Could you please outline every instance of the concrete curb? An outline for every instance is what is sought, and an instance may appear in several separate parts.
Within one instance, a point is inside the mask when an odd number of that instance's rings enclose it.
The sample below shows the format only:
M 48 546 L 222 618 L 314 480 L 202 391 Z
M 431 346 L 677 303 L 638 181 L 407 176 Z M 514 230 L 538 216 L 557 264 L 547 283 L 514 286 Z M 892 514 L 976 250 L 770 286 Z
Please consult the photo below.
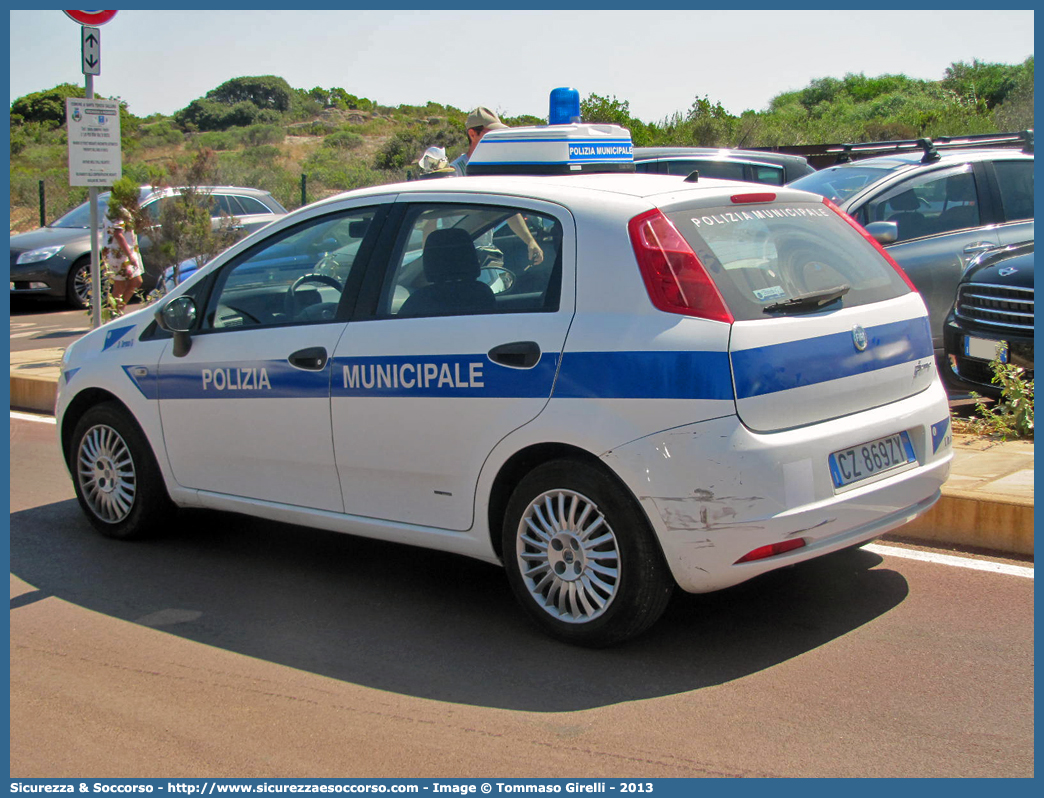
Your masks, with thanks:
M 1034 508 L 1031 483 L 1027 497 L 989 491 L 989 478 L 976 474 L 976 468 L 962 465 L 961 458 L 955 458 L 955 475 L 951 477 L 951 483 L 966 484 L 970 481 L 985 481 L 985 485 L 979 490 L 968 490 L 948 485 L 943 487 L 942 497 L 929 512 L 883 537 L 935 545 L 948 545 L 982 549 L 999 553 L 1033 557 L 1034 551 Z M 10 405 L 12 409 L 53 415 L 57 393 L 56 364 L 42 366 L 26 363 L 19 366 L 12 364 Z M 1015 473 L 1027 476 L 1032 484 L 1032 457 L 1030 453 L 1028 470 L 1021 462 Z M 50 370 L 51 374 L 46 376 L 16 372 L 33 368 Z M 994 476 L 1009 480 L 1011 471 L 1001 469 Z M 989 453 L 964 451 L 961 456 L 974 458 Z
M 994 496 L 986 494 L 970 496 L 960 491 L 952 491 L 944 487 L 942 497 L 929 512 L 891 533 L 900 538 L 931 543 L 986 549 L 994 551 L 1032 557 L 1034 553 L 1034 502 L 1010 497 Z
M 12 373 L 10 379 L 10 407 L 13 409 L 39 413 L 53 415 L 55 410 L 57 394 L 57 382 L 52 378 L 27 375 L 16 375 Z

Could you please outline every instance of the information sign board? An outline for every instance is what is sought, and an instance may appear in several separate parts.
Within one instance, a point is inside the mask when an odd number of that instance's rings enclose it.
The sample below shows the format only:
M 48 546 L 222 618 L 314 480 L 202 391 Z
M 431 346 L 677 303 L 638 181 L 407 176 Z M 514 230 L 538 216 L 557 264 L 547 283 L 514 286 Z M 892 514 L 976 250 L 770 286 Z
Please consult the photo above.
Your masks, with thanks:
M 68 143 L 69 177 L 70 186 L 110 186 L 122 176 L 119 104 L 117 100 L 70 98 L 66 99 Z

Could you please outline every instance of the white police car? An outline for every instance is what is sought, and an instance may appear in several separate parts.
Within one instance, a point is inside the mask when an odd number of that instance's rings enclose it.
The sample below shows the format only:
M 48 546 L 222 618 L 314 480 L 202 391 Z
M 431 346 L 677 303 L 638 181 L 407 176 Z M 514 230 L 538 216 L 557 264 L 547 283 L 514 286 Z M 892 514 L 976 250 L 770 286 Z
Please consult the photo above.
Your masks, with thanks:
M 168 520 L 172 506 L 216 508 L 452 552 L 502 564 L 523 607 L 552 635 L 574 643 L 603 646 L 639 634 L 661 615 L 676 584 L 690 593 L 718 590 L 778 568 L 866 542 L 926 511 L 938 497 L 952 458 L 946 397 L 936 373 L 924 302 L 882 250 L 855 224 L 819 195 L 753 184 L 628 173 L 630 137 L 617 127 L 576 124 L 489 132 L 474 155 L 467 176 L 357 190 L 301 209 L 237 244 L 160 301 L 84 336 L 65 352 L 57 411 L 61 443 L 80 503 L 95 527 L 112 538 L 138 538 Z M 549 174 L 518 177 L 520 168 Z

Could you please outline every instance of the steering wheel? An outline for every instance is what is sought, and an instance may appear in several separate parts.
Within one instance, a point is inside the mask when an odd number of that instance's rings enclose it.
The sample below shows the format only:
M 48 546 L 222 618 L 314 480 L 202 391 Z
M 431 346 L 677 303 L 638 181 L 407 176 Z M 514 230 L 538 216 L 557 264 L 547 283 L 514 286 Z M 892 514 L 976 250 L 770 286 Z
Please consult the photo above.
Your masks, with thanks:
M 294 317 L 297 311 L 296 296 L 297 289 L 306 282 L 313 282 L 327 285 L 336 289 L 339 293 L 343 291 L 343 287 L 339 281 L 328 275 L 313 273 L 309 273 L 298 278 L 290 285 L 285 296 L 284 303 L 284 311 L 287 317 Z

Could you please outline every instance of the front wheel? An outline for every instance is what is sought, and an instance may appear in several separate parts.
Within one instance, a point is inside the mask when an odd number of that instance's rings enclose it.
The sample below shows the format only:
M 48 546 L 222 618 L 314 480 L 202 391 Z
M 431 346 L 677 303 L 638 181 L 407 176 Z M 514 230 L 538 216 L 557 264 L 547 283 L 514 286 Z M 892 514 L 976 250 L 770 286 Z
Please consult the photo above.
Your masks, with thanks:
M 66 293 L 66 300 L 68 305 L 75 309 L 88 309 L 92 287 L 91 261 L 89 257 L 76 261 L 70 269 L 67 280 Z
M 104 403 L 89 409 L 77 424 L 71 441 L 70 458 L 77 499 L 94 527 L 105 536 L 120 539 L 132 539 L 145 537 L 159 530 L 172 516 L 173 505 L 168 496 L 157 463 L 144 434 L 124 410 L 114 403 Z
M 614 477 L 584 463 L 561 459 L 537 467 L 520 482 L 509 501 L 503 529 L 503 557 L 513 592 L 530 616 L 551 635 L 568 643 L 598 647 L 624 642 L 649 628 L 664 612 L 675 585 L 642 509 Z

